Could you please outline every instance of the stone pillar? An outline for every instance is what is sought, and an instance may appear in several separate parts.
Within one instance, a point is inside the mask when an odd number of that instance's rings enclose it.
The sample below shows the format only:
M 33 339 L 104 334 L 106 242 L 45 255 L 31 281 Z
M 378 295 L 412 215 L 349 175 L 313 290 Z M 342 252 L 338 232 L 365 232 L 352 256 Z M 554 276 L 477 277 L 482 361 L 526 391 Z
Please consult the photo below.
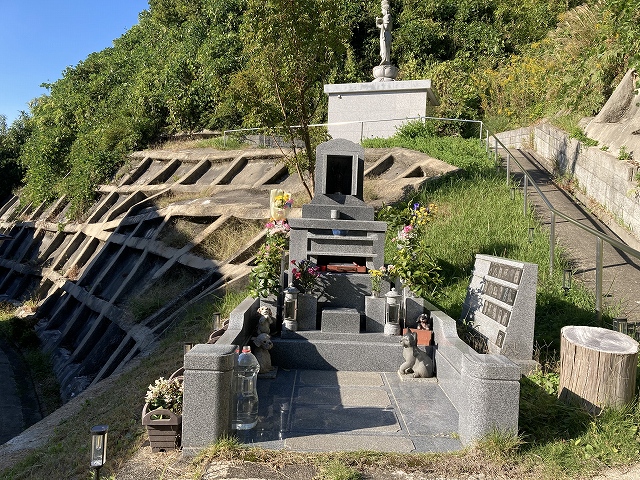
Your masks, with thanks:
M 182 437 L 183 455 L 189 457 L 197 455 L 201 450 L 215 442 L 223 435 L 231 432 L 233 370 L 235 361 L 236 345 L 221 345 L 217 344 L 198 344 L 187 353 L 184 358 L 184 385 L 182 431 Z
M 457 407 L 459 415 L 459 434 L 463 445 L 468 445 L 494 431 L 516 435 L 518 431 L 518 424 L 520 381 L 521 374 L 519 367 L 505 356 L 499 355 L 489 355 L 463 354 L 460 387 L 464 389 L 461 405 Z

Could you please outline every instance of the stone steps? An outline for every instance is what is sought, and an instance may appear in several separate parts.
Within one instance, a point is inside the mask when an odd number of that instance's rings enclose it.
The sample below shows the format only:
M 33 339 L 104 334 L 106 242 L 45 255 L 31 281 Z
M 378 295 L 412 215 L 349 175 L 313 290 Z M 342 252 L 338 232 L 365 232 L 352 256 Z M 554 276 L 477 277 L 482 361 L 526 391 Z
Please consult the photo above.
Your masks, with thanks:
M 274 346 L 271 350 L 272 364 L 286 369 L 333 370 L 383 372 L 396 371 L 403 361 L 400 336 L 388 336 L 381 333 L 360 333 L 356 334 L 340 333 L 327 333 L 319 331 L 299 331 L 288 333 L 287 338 L 272 337 Z

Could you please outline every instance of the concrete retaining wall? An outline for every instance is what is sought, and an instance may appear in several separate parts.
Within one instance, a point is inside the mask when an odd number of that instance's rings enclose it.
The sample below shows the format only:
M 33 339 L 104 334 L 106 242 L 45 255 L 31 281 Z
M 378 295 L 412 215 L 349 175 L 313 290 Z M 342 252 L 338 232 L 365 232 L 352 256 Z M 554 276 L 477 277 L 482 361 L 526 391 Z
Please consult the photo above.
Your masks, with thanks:
M 640 193 L 638 182 L 633 179 L 639 171 L 639 167 L 629 162 L 619 160 L 612 154 L 602 150 L 598 146 L 588 147 L 571 138 L 563 131 L 547 123 L 536 126 L 505 132 L 496 135 L 507 148 L 532 148 L 542 156 L 545 168 L 550 171 L 568 175 L 577 181 L 579 191 L 604 208 L 617 224 L 622 225 L 636 240 L 640 242 Z

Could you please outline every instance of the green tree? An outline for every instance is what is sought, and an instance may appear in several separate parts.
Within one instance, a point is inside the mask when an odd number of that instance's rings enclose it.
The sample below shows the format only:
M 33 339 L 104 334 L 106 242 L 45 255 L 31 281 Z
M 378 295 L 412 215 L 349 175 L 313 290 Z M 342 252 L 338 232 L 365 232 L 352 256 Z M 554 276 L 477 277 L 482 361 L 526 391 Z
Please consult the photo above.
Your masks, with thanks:
M 5 115 L 0 115 L 0 171 L 2 174 L 0 177 L 0 201 L 3 201 L 17 187 L 21 184 L 22 179 L 24 172 L 19 161 L 20 152 L 29 134 L 27 123 L 28 117 L 23 111 L 20 116 L 8 128 Z
M 315 146 L 321 138 L 314 138 L 309 125 L 321 118 L 326 100 L 323 90 L 323 85 L 344 58 L 350 34 L 347 2 L 335 0 L 248 0 L 241 33 L 245 40 L 244 51 L 247 61 L 246 67 L 233 78 L 232 87 L 236 100 L 245 114 L 245 122 L 254 125 L 280 126 L 285 128 L 287 140 L 302 139 L 304 149 L 298 149 L 293 142 L 293 152 L 287 162 L 289 168 L 298 174 L 311 198 L 314 189 L 313 176 L 315 165 Z

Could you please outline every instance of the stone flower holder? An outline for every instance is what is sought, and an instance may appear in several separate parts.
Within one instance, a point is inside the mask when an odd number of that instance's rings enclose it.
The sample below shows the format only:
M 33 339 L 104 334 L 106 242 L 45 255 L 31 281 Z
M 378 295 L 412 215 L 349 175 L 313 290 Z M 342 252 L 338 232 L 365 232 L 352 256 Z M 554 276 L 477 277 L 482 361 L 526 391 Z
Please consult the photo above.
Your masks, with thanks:
M 153 453 L 171 450 L 178 448 L 181 442 L 181 432 L 182 416 L 165 409 L 148 410 L 148 404 L 145 404 L 142 413 L 142 423 L 147 429 L 150 444 Z
M 365 303 L 366 332 L 371 333 L 375 332 L 381 334 L 384 330 L 385 318 L 385 310 L 386 298 L 383 296 L 375 297 L 377 296 L 365 296 Z
M 318 300 L 316 296 L 305 293 L 300 293 L 298 296 L 298 311 L 297 316 L 298 330 L 317 330 L 317 325 L 316 321 L 317 313 L 317 308 Z

